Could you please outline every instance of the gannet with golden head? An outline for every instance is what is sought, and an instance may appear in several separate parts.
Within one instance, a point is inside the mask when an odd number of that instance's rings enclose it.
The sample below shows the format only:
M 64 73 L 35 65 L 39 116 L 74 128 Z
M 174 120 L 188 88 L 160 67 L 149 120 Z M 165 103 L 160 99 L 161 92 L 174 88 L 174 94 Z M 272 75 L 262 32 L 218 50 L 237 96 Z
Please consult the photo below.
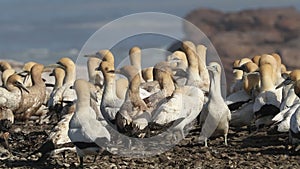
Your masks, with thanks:
M 6 87 L 7 81 L 10 76 L 16 73 L 16 71 L 15 70 L 11 68 L 12 69 L 7 69 L 3 71 L 1 76 L 2 84 L 3 87 Z
M 158 103 L 162 101 L 162 100 L 171 96 L 175 89 L 176 80 L 173 78 L 173 72 L 171 68 L 171 66 L 169 62 L 159 62 L 154 66 L 153 71 L 154 81 L 157 82 L 158 82 L 159 90 L 148 97 L 144 99 L 146 103 L 149 108 L 154 109 L 158 106 Z
M 23 81 L 22 77 L 16 74 L 12 74 L 8 79 L 6 84 L 6 88 L 1 87 L 0 90 L 0 111 L 1 109 L 0 117 L 1 120 L 7 119 L 6 120 L 10 121 L 10 123 L 14 123 L 14 117 L 13 112 L 14 112 L 18 109 L 19 109 L 23 101 L 22 94 L 23 93 L 28 93 L 29 91 L 25 86 L 23 83 Z
M 32 82 L 32 86 L 31 86 L 27 88 L 29 92 L 23 92 L 22 95 L 22 99 L 23 99 L 19 108 L 14 112 L 15 114 L 16 119 L 24 120 L 28 120 L 32 115 L 36 113 L 39 108 L 41 107 L 44 102 L 46 95 L 46 86 L 41 76 L 44 69 L 44 65 L 40 64 L 36 64 L 30 69 L 30 74 Z
M 48 102 L 48 106 L 51 110 L 52 109 L 57 105 L 62 105 L 63 108 L 66 104 L 64 103 L 72 102 L 77 99 L 76 98 L 75 91 L 72 89 L 70 88 L 72 87 L 76 77 L 76 68 L 74 63 L 71 59 L 67 57 L 63 57 L 55 64 L 50 66 L 54 66 L 59 67 L 65 70 L 65 78 L 64 76 L 63 86 L 52 91 L 51 97 L 50 98 Z
M 6 86 L 6 82 L 9 76 L 15 73 L 15 71 L 7 61 L 1 61 L 0 64 L 0 70 L 2 73 L 1 78 L 2 82 L 2 86 Z
M 243 75 L 241 81 L 242 86 L 241 90 L 235 92 L 226 97 L 226 103 L 231 111 L 233 111 L 237 110 L 243 105 L 254 99 L 259 89 L 260 81 L 259 73 L 254 72 L 258 70 L 258 66 L 255 64 L 251 62 L 247 62 L 245 63 L 239 67 L 233 67 L 234 69 L 243 71 Z
M 117 98 L 116 91 L 116 86 L 115 75 L 116 74 L 112 73 L 115 69 L 113 64 L 107 61 L 102 61 L 99 68 L 100 68 L 104 76 L 104 86 L 100 109 L 105 119 L 109 120 L 110 121 L 114 121 L 115 119 L 115 117 L 121 106 L 124 101 L 125 100 L 118 97 Z
M 197 51 L 198 60 L 198 64 L 199 74 L 203 82 L 201 88 L 204 92 L 208 92 L 209 91 L 210 81 L 209 75 L 208 71 L 206 67 L 206 55 L 207 47 L 206 47 L 203 45 L 197 45 L 196 49 Z
M 182 139 L 183 138 L 185 137 L 184 131 L 184 127 L 192 122 L 200 113 L 202 109 L 204 102 L 204 94 L 202 90 L 194 86 L 182 86 L 184 87 L 180 87 L 176 88 L 172 95 L 169 97 L 167 101 L 162 104 L 156 109 L 152 112 L 153 116 L 151 121 L 160 125 L 165 125 L 170 123 L 176 120 L 180 120 L 180 121 L 177 125 L 172 128 L 172 130 L 179 131 Z
M 133 136 L 139 137 L 143 137 L 140 133 L 136 133 L 146 128 L 151 117 L 151 111 L 150 113 L 146 104 L 142 99 L 140 96 L 140 88 L 141 80 L 140 75 L 138 69 L 134 66 L 125 66 L 119 70 L 115 72 L 120 73 L 126 76 L 129 82 L 129 87 L 127 91 L 125 100 L 116 116 L 116 123 L 119 131 L 125 132 Z M 130 126 L 131 130 L 128 130 L 126 126 Z
M 153 80 L 153 67 L 147 67 L 149 68 L 144 68 L 142 71 L 142 76 L 146 83 L 147 82 L 152 82 Z
M 110 50 L 105 49 L 97 52 L 95 54 L 85 55 L 85 57 L 91 58 L 95 58 L 93 57 L 100 59 L 100 60 L 108 62 L 114 67 L 114 56 Z M 128 86 L 128 84 L 127 79 L 123 78 L 122 78 L 117 79 L 114 75 L 114 80 L 116 84 L 115 83 L 116 88 L 115 90 L 117 97 L 124 100 Z M 98 66 L 97 70 L 101 70 L 100 66 L 101 62 Z M 104 76 L 104 74 L 102 71 L 102 75 Z M 104 80 L 105 82 L 105 77 Z M 105 83 L 104 81 L 103 83 Z
M 138 69 L 139 75 L 140 73 L 141 82 L 145 82 L 142 76 L 142 71 L 141 73 L 142 69 L 141 62 L 142 56 L 140 47 L 136 46 L 135 46 L 131 48 L 129 52 L 130 61 L 131 65 Z
M 26 63 L 23 65 L 22 71 L 27 74 L 26 75 L 24 78 L 24 84 L 27 88 L 28 87 L 32 86 L 32 78 L 30 73 L 28 72 L 30 72 L 32 67 L 36 64 L 38 63 L 34 62 L 31 61 Z
M 191 50 L 193 49 L 187 48 L 186 50 L 187 58 L 189 65 L 187 69 L 187 73 L 188 75 L 186 85 L 194 86 L 199 88 L 203 87 L 202 84 L 203 84 L 203 80 L 201 78 L 199 74 L 198 61 L 197 57 L 194 51 Z
M 272 75 L 276 74 L 276 69 L 274 69 L 274 66 L 272 62 L 266 61 L 267 62 L 263 64 L 260 62 L 260 66 L 261 86 L 261 90 L 260 94 L 256 97 L 255 102 L 253 107 L 253 111 L 255 114 L 255 122 L 257 129 L 258 129 L 271 124 L 272 122 L 272 118 L 277 114 L 280 112 L 280 106 L 282 98 L 282 90 L 280 89 L 275 89 L 275 85 L 276 81 L 274 81 L 274 77 L 276 77 Z M 260 60 L 261 62 L 262 61 L 265 55 L 263 55 Z
M 253 62 L 254 63 L 258 66 L 259 66 L 259 64 L 261 56 L 260 55 L 256 55 L 251 59 Z
M 88 70 L 89 80 L 91 83 L 96 85 L 100 87 L 101 88 L 103 87 L 104 79 L 102 72 L 94 70 L 100 65 L 100 64 L 102 60 L 98 58 L 94 57 L 89 57 L 87 62 L 87 66 Z
M 243 89 L 243 80 L 244 70 L 242 68 L 244 67 L 242 66 L 248 63 L 253 61 L 250 60 L 252 59 L 247 58 L 243 58 L 239 60 L 235 60 L 233 63 L 233 66 L 234 80 L 230 88 L 230 94 L 236 92 L 241 91 L 239 90 Z M 239 68 L 241 69 L 236 69 Z

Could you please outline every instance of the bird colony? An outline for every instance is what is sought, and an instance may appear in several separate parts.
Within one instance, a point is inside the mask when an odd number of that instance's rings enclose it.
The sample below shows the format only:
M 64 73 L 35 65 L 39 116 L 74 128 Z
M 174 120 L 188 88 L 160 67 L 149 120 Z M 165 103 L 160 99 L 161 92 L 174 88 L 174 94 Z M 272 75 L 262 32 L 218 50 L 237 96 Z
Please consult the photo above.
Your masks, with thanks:
M 186 129 L 198 125 L 199 135 L 195 141 L 203 146 L 209 146 L 209 139 L 222 136 L 226 147 L 230 142 L 228 135 L 229 127 L 241 128 L 246 126 L 251 133 L 260 130 L 271 130 L 275 132 L 289 132 L 289 143 L 296 152 L 300 149 L 298 145 L 300 137 L 300 70 L 288 71 L 278 54 L 265 54 L 233 61 L 233 74 L 226 76 L 234 76 L 234 80 L 230 86 L 230 91 L 226 99 L 222 97 L 221 80 L 222 68 L 220 64 L 216 62 L 207 63 L 206 47 L 200 44 L 196 45 L 189 41 L 184 41 L 180 50 L 175 51 L 162 62 L 157 63 L 151 67 L 142 68 L 142 49 L 136 46 L 129 50 L 130 64 L 115 70 L 114 55 L 110 50 L 102 50 L 85 56 L 87 60 L 88 80 L 76 79 L 76 66 L 70 58 L 64 57 L 53 64 L 45 65 L 34 62 L 25 63 L 22 70 L 18 72 L 5 61 L 0 62 L 2 86 L 0 90 L 0 120 L 1 129 L 0 137 L 5 148 L 10 152 L 10 143 L 11 127 L 17 122 L 27 125 L 33 120 L 37 125 L 50 122 L 55 124 L 45 143 L 31 154 L 39 154 L 39 161 L 55 154 L 62 154 L 66 151 L 71 151 L 78 154 L 79 164 L 83 166 L 84 157 L 88 155 L 95 155 L 107 152 L 117 151 L 119 147 L 114 147 L 118 141 L 115 131 L 130 138 L 146 139 L 170 129 L 172 130 L 171 143 L 176 143 L 182 139 L 188 134 Z M 125 145 L 129 149 L 134 146 L 134 142 L 126 141 Z M 45 75 L 54 77 L 55 82 L 49 82 Z

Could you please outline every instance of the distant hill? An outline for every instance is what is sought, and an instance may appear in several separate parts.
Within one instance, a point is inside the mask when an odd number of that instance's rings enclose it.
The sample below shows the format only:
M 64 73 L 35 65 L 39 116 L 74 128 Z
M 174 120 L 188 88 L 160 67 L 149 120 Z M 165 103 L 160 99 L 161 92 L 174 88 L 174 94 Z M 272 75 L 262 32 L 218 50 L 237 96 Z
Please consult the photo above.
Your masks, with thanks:
M 283 62 L 287 65 L 289 69 L 300 68 L 300 13 L 294 7 L 287 7 L 283 8 L 274 8 L 262 9 L 246 10 L 238 12 L 230 12 L 226 13 L 219 11 L 208 9 L 201 9 L 195 10 L 188 14 L 185 18 L 201 29 L 208 37 L 211 40 L 223 62 L 226 71 L 227 81 L 231 83 L 232 75 L 231 64 L 236 58 L 249 57 L 265 53 L 270 53 L 277 52 L 282 56 Z M 187 39 L 193 39 L 193 32 L 188 32 L 188 27 L 183 27 L 187 33 Z

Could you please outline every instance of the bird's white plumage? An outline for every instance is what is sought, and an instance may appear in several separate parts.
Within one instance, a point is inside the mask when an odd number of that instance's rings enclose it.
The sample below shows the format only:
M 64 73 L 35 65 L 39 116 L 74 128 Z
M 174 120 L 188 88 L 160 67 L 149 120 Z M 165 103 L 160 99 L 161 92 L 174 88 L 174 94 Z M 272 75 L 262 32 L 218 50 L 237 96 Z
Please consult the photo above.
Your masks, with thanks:
M 276 126 L 277 126 L 277 131 L 282 132 L 288 132 L 290 128 L 290 120 L 292 116 L 298 108 L 300 105 L 300 104 L 294 104 L 292 107 L 284 109 L 273 118 L 272 121 L 274 121 Z

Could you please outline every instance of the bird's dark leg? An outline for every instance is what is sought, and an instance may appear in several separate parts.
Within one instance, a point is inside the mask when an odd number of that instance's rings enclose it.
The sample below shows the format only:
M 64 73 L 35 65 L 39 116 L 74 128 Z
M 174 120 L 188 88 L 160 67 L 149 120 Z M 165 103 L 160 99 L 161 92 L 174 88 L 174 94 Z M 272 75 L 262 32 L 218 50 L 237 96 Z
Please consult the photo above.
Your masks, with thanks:
M 93 162 L 94 163 L 95 163 L 97 159 L 97 155 L 95 155 Z
M 80 168 L 83 168 L 83 157 L 79 157 L 80 163 Z

